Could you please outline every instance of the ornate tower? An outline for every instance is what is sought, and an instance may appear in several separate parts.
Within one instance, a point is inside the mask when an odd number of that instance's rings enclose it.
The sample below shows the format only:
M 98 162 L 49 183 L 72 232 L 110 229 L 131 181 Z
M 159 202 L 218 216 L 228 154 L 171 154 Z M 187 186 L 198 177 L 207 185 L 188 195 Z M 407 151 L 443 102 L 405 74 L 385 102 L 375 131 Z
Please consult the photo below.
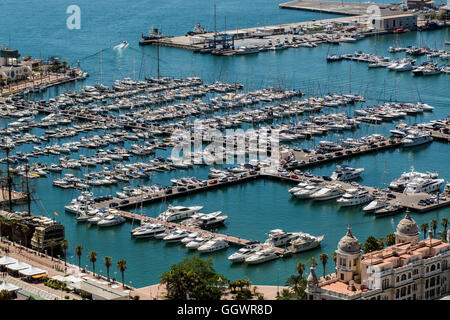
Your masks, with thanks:
M 415 221 L 410 217 L 409 210 L 407 210 L 405 216 L 399 223 L 397 226 L 395 234 L 395 243 L 401 243 L 415 241 L 419 241 L 420 233 L 418 230 L 418 227 Z
M 352 235 L 350 226 L 348 226 L 347 232 L 345 236 L 339 241 L 338 248 L 336 252 L 336 260 L 337 278 L 341 281 L 348 283 L 352 280 L 357 283 L 360 283 L 361 279 L 361 257 L 362 255 L 361 246 L 357 238 Z

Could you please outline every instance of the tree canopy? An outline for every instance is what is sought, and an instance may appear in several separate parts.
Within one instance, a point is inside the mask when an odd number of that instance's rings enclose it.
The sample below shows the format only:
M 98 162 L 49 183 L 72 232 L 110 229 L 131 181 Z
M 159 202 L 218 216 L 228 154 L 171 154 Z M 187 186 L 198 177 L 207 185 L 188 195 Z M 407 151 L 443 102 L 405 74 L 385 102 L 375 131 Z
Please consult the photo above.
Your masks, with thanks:
M 196 300 L 218 300 L 222 297 L 223 291 L 217 286 L 227 282 L 228 280 L 222 275 L 217 273 L 213 266 L 212 259 L 203 260 L 198 257 L 188 257 L 178 263 L 171 266 L 170 270 L 160 275 L 161 283 L 166 285 L 167 293 L 166 298 L 173 300 L 185 300 L 189 299 Z

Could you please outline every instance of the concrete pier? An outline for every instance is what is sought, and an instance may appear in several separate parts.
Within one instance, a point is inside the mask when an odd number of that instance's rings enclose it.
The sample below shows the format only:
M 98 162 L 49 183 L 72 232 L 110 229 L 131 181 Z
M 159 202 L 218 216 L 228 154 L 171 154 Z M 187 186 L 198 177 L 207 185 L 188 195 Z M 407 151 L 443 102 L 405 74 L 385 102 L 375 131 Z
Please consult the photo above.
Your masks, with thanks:
M 389 4 L 374 3 L 364 2 L 365 3 L 357 2 L 341 2 L 306 0 L 298 0 L 279 4 L 279 8 L 284 9 L 289 9 L 309 11 L 330 13 L 334 14 L 338 14 L 354 16 L 369 14 L 367 9 L 371 6 L 375 5 L 379 7 L 382 15 L 392 15 L 396 14 L 405 13 L 401 10 L 392 10 L 388 9 Z

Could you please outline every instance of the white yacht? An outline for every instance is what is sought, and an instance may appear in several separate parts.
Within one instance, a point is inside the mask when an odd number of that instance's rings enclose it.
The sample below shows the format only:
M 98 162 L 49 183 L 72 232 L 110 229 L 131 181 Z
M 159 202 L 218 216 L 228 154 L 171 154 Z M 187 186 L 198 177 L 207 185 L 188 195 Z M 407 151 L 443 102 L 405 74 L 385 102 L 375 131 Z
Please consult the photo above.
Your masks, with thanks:
M 323 201 L 337 198 L 341 196 L 345 193 L 344 189 L 339 186 L 332 185 L 325 187 L 314 193 L 310 196 L 313 200 L 316 200 Z
M 411 133 L 406 136 L 401 142 L 404 147 L 411 147 L 424 144 L 433 141 L 433 139 L 428 133 L 422 132 L 424 133 L 418 132 L 414 132 L 416 133 Z
M 288 190 L 289 193 L 294 194 L 299 191 L 303 190 L 307 185 L 308 187 L 308 183 L 304 182 L 300 182 L 299 184 L 298 182 L 298 185 Z
M 244 262 L 245 259 L 254 254 L 258 251 L 262 250 L 262 247 L 259 245 L 248 245 L 242 248 L 241 248 L 237 251 L 229 256 L 228 259 L 232 262 Z
M 197 249 L 211 239 L 211 237 L 197 236 L 199 237 L 197 237 L 193 239 L 189 242 L 185 244 L 186 248 L 191 249 Z
M 125 223 L 126 219 L 123 217 L 117 214 L 112 214 L 103 218 L 102 220 L 98 221 L 97 225 L 100 227 L 108 227 L 117 225 Z
M 311 250 L 319 246 L 323 239 L 324 239 L 324 235 L 318 236 L 317 237 L 306 233 L 301 233 L 300 237 L 292 241 L 291 244 L 288 249 L 293 253 L 297 253 L 306 251 Z
M 266 249 L 260 250 L 249 256 L 250 257 L 245 258 L 244 262 L 250 264 L 257 264 L 273 260 L 278 258 L 278 255 L 276 254 L 274 249 L 268 248 Z
M 341 198 L 337 199 L 338 204 L 343 207 L 348 206 L 354 206 L 363 204 L 373 200 L 373 198 L 369 193 L 367 190 L 362 189 L 349 189 Z
M 367 205 L 363 207 L 363 211 L 367 213 L 372 213 L 376 210 L 380 209 L 386 206 L 387 206 L 387 204 L 384 200 L 376 199 L 374 200 L 373 200 Z
M 274 229 L 267 233 L 267 234 L 269 238 L 264 243 L 264 244 L 277 247 L 280 246 L 285 246 L 289 244 L 292 240 L 297 239 L 300 235 L 300 233 L 298 233 L 286 232 L 280 229 Z
M 336 170 L 332 173 L 331 178 L 333 180 L 346 181 L 358 178 L 360 175 L 364 170 L 364 168 L 352 168 L 346 165 L 337 165 L 337 170 Z
M 164 237 L 163 240 L 169 242 L 177 242 L 186 237 L 189 235 L 189 232 L 185 230 L 181 229 L 176 229 L 176 230 Z
M 200 236 L 199 232 L 190 232 L 188 236 L 184 238 L 180 241 L 182 244 L 186 244 L 192 241 L 196 238 Z
M 420 193 L 429 193 L 437 191 L 439 191 L 442 185 L 444 184 L 445 180 L 443 179 L 430 179 L 416 178 L 411 182 L 407 184 L 403 192 L 403 193 L 407 194 Z
M 296 198 L 303 199 L 307 199 L 311 197 L 311 195 L 318 191 L 322 188 L 320 185 L 309 185 L 307 186 L 301 190 L 294 193 L 294 195 Z
M 403 172 L 399 179 L 395 179 L 390 183 L 389 188 L 390 189 L 394 191 L 403 192 L 407 184 L 417 178 L 430 179 L 435 179 L 437 178 L 439 174 L 437 173 L 428 172 L 426 173 L 415 172 L 413 167 L 410 172 Z
M 204 244 L 197 248 L 198 251 L 204 253 L 208 253 L 213 252 L 224 249 L 229 247 L 229 245 L 227 241 L 223 238 L 216 238 L 208 241 Z
M 131 233 L 133 237 L 140 238 L 145 238 L 152 237 L 156 234 L 166 231 L 166 227 L 161 224 L 157 223 L 149 223 L 151 224 L 146 224 L 133 230 Z
M 202 206 L 194 206 L 190 207 L 180 206 L 175 206 L 169 205 L 168 209 L 157 217 L 157 219 L 164 221 L 170 222 L 171 221 L 175 221 L 191 217 L 194 213 L 198 212 L 204 207 Z

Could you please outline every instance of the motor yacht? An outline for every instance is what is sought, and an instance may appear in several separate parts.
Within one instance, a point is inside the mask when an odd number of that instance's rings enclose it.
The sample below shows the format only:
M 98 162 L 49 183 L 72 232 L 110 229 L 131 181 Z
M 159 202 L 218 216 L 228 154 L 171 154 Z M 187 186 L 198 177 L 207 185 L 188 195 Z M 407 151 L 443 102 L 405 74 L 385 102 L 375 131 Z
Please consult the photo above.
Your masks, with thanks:
M 304 188 L 303 189 L 296 192 L 294 194 L 295 197 L 301 199 L 307 199 L 311 197 L 311 195 L 318 191 L 322 188 L 320 185 L 309 185 Z
M 332 185 L 328 185 L 330 186 L 325 187 L 314 193 L 309 197 L 313 199 L 314 200 L 323 201 L 337 198 L 341 196 L 345 193 L 345 190 L 340 186 Z
M 229 246 L 228 242 L 223 238 L 216 238 L 208 241 L 204 244 L 197 248 L 198 251 L 202 253 L 209 253 L 228 248 Z
M 204 206 L 194 206 L 190 207 L 180 206 L 173 206 L 169 205 L 168 209 L 157 217 L 157 219 L 164 221 L 170 222 L 171 221 L 175 221 L 185 219 L 190 217 L 195 213 L 200 211 L 203 207 Z
M 223 213 L 221 211 L 217 211 L 209 214 L 202 214 L 200 213 L 196 215 L 191 219 L 189 219 L 186 223 L 192 226 L 198 227 L 202 229 L 209 229 L 217 227 L 221 225 L 223 225 L 224 221 L 229 217 L 227 216 L 219 216 Z
M 189 235 L 189 232 L 185 230 L 181 229 L 175 229 L 175 231 L 174 231 L 163 238 L 164 241 L 169 242 L 177 242 L 186 237 Z
M 331 178 L 333 180 L 346 181 L 358 178 L 360 175 L 364 170 L 364 168 L 352 168 L 346 165 L 337 165 L 337 170 L 336 170 L 332 173 Z
M 157 223 L 149 223 L 151 224 L 146 224 L 133 230 L 131 233 L 132 236 L 138 238 L 146 238 L 155 236 L 157 234 L 162 233 L 166 231 L 166 227 L 161 224 Z
M 373 200 L 367 205 L 363 207 L 363 211 L 366 213 L 372 213 L 376 210 L 380 209 L 386 206 L 388 204 L 384 201 L 386 200 L 374 199 L 376 200 Z
M 189 242 L 185 244 L 186 248 L 191 249 L 197 249 L 201 246 L 207 243 L 211 238 L 212 237 L 198 236 L 197 237 L 193 239 Z
M 374 211 L 374 215 L 377 217 L 384 216 L 389 216 L 404 212 L 406 210 L 405 207 L 392 205 L 386 205 L 385 207 L 381 208 L 378 209 Z
M 273 260 L 278 258 L 278 256 L 275 251 L 274 249 L 268 248 L 266 249 L 260 250 L 249 256 L 250 257 L 245 258 L 244 262 L 250 264 L 257 264 Z
M 258 251 L 262 250 L 262 246 L 254 244 L 256 245 L 248 245 L 242 248 L 241 248 L 237 251 L 229 256 L 228 259 L 232 262 L 244 262 L 244 260 L 254 254 Z
M 319 247 L 324 238 L 324 235 L 318 236 L 313 236 L 309 234 L 305 233 L 301 233 L 299 238 L 296 239 L 291 242 L 291 244 L 288 248 L 288 250 L 294 253 L 297 253 L 307 251 Z
M 125 223 L 126 219 L 120 215 L 116 214 L 111 214 L 98 221 L 97 225 L 100 227 L 108 227 L 118 225 Z
M 442 185 L 444 184 L 445 180 L 443 179 L 432 179 L 416 178 L 407 184 L 403 192 L 404 194 L 425 193 L 431 193 L 437 191 L 439 191 Z
M 338 204 L 343 207 L 348 206 L 354 206 L 363 204 L 373 200 L 373 198 L 369 193 L 367 190 L 361 189 L 349 189 L 341 198 L 337 199 Z
M 411 133 L 406 136 L 401 142 L 404 147 L 411 147 L 424 144 L 433 141 L 433 139 L 428 133 L 422 132 L 424 133 L 418 132 L 414 132 L 416 133 Z
M 300 235 L 300 233 L 298 233 L 286 232 L 280 229 L 274 229 L 267 233 L 269 239 L 267 239 L 264 243 L 264 244 L 277 247 L 281 246 L 285 246 L 289 244 L 292 240 L 297 239 Z

